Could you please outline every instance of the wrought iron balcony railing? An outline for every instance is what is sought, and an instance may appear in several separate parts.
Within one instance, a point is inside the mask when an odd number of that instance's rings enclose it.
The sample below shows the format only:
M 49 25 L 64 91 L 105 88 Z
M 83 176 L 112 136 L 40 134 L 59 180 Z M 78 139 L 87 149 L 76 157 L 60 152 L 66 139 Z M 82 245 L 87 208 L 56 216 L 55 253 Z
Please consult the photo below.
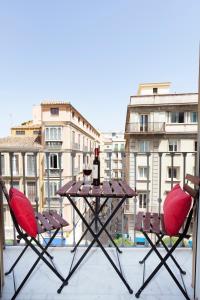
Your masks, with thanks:
M 135 122 L 136 123 L 128 123 L 126 127 L 126 133 L 138 133 L 136 134 L 142 133 L 140 134 L 149 133 L 164 133 L 165 131 L 165 123 L 163 122 L 150 122 L 142 124 L 138 122 L 139 123 Z
M 142 152 L 144 153 L 132 152 L 120 153 L 122 156 L 120 173 L 114 173 L 116 172 L 112 167 L 111 161 L 116 152 L 109 155 L 110 163 L 103 165 L 106 156 L 105 153 L 100 153 L 101 167 L 101 180 L 108 180 L 112 178 L 116 178 L 122 180 L 126 179 L 132 188 L 136 189 L 138 196 L 133 198 L 126 202 L 119 215 L 114 219 L 109 228 L 111 235 L 117 240 L 119 244 L 132 246 L 137 244 L 138 233 L 134 231 L 134 222 L 136 213 L 140 210 L 158 212 L 162 212 L 162 205 L 167 193 L 175 183 L 179 183 L 183 184 L 186 173 L 194 174 L 196 164 L 196 152 Z M 84 229 L 83 223 L 77 221 L 77 215 L 63 198 L 58 198 L 55 193 L 63 184 L 72 179 L 82 180 L 82 172 L 78 172 L 83 168 L 81 163 L 80 168 L 76 168 L 77 164 L 75 161 L 80 159 L 81 152 L 75 153 L 75 157 L 67 151 L 59 152 L 58 158 L 60 167 L 56 170 L 58 176 L 48 176 L 42 177 L 44 167 L 41 163 L 41 152 L 34 152 L 33 176 L 31 178 L 26 174 L 27 166 L 27 159 L 20 159 L 30 153 L 19 153 L 19 170 L 20 168 L 19 178 L 14 176 L 12 161 L 13 152 L 0 152 L 1 158 L 2 153 L 5 160 L 4 164 L 0 159 L 0 175 L 2 175 L 2 165 L 6 175 L 7 176 L 3 176 L 7 186 L 15 186 L 24 192 L 27 196 L 31 194 L 31 200 L 35 202 L 35 210 L 52 209 L 57 209 L 72 225 L 72 230 L 70 234 L 62 232 L 65 246 L 75 244 Z M 10 219 L 7 205 L 0 197 L 0 201 L 3 205 L 1 212 L 0 220 L 2 220 L 4 215 L 5 225 L 4 223 L 5 238 L 6 242 L 16 244 L 16 235 Z M 71 159 L 68 164 L 64 166 L 65 158 L 68 155 Z M 89 234 L 83 241 L 83 245 L 91 240 Z M 106 208 L 108 212 L 113 209 L 109 203 Z M 47 152 L 42 155 L 48 157 L 51 153 Z M 50 175 L 50 169 L 48 165 L 46 170 Z M 106 238 L 103 242 L 107 243 Z M 77 205 L 83 205 L 81 202 Z M 88 218 L 92 217 L 88 214 Z

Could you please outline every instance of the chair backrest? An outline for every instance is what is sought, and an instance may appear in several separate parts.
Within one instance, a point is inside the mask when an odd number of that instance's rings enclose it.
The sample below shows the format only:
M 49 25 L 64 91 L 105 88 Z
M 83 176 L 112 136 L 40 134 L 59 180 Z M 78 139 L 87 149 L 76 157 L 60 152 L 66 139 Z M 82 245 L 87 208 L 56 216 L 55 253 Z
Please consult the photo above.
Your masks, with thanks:
M 193 188 L 186 183 L 183 187 L 184 190 L 189 194 L 190 194 L 193 199 L 193 203 L 191 207 L 190 211 L 187 218 L 183 232 L 184 236 L 185 234 L 186 236 L 191 223 L 194 211 L 197 204 L 197 202 L 199 199 L 199 193 L 200 179 L 199 177 L 188 174 L 187 173 L 186 178 L 185 176 L 186 180 L 191 182 L 191 183 L 195 185 L 195 188 Z
M 18 233 L 18 234 L 23 235 L 23 233 L 19 226 L 15 216 L 10 206 L 10 199 L 7 189 L 5 185 L 5 183 L 1 175 L 0 177 L 0 187 L 7 201 L 11 216 L 15 227 Z

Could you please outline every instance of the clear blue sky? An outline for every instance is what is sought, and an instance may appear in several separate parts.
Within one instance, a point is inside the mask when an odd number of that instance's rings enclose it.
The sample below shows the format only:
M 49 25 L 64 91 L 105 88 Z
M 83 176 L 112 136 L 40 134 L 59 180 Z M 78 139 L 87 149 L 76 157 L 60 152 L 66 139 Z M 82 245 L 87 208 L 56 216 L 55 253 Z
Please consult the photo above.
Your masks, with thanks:
M 31 119 L 31 112 L 33 104 L 38 104 L 45 99 L 65 100 L 70 102 L 98 129 L 103 131 L 124 130 L 126 111 L 130 96 L 135 94 L 139 83 L 167 81 L 172 82 L 172 92 L 196 92 L 198 76 L 198 51 L 200 35 L 200 1 L 196 0 L 97 0 L 22 0 L 5 0 L 0 3 L 0 80 L 0 136 L 8 135 L 10 126 Z

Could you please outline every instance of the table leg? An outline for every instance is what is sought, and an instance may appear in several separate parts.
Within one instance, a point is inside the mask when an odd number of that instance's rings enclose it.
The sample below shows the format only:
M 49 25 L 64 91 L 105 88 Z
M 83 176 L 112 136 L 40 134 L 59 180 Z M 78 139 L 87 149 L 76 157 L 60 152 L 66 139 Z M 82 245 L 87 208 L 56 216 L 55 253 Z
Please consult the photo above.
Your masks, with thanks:
M 88 232 L 88 228 L 87 228 L 79 240 L 75 246 L 71 251 L 72 254 L 75 250 L 76 251 L 77 248 L 80 244 L 83 239 L 87 233 Z M 99 209 L 99 213 L 98 211 L 99 214 L 103 208 L 106 204 L 109 198 L 106 198 L 105 200 Z M 89 202 L 85 196 L 84 198 L 90 209 L 92 208 L 93 209 L 90 203 Z M 95 218 L 93 218 L 89 225 L 91 227 L 95 220 Z
M 89 251 L 95 242 L 96 241 L 99 245 L 105 255 L 110 262 L 113 267 L 117 273 L 118 275 L 126 286 L 130 294 L 134 293 L 126 281 L 122 274 L 116 266 L 112 259 L 111 258 L 108 254 L 99 240 L 99 238 L 101 234 L 105 229 L 108 224 L 114 216 L 126 199 L 124 196 L 115 208 L 112 213 L 99 231 L 96 235 L 90 227 L 86 220 L 82 215 L 78 208 L 77 209 L 76 205 L 70 197 L 68 195 L 68 198 L 70 202 L 74 208 L 77 213 L 80 217 L 85 225 L 88 229 L 94 238 L 92 242 L 84 253 L 71 271 L 57 292 L 60 293 L 65 285 L 67 285 L 69 279 L 77 268 L 83 259 Z

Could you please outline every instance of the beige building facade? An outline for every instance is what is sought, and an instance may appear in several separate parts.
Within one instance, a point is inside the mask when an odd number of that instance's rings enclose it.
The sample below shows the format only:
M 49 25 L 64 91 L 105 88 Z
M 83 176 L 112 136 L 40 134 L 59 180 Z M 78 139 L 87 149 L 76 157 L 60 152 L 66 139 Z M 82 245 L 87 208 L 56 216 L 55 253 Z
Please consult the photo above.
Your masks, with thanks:
M 124 173 L 125 171 L 125 144 L 124 133 L 122 132 L 105 132 L 101 133 L 101 142 L 100 146 L 101 152 L 101 180 L 108 180 L 112 178 L 117 179 L 123 179 L 125 175 Z
M 71 208 L 66 200 L 57 197 L 56 192 L 60 187 L 68 181 L 74 179 L 78 180 L 82 179 L 83 163 L 92 161 L 94 149 L 99 143 L 100 134 L 70 103 L 57 101 L 45 101 L 38 105 L 33 107 L 33 120 L 24 123 L 19 126 L 12 127 L 10 137 L 0 139 L 1 167 L 1 172 L 8 186 L 11 184 L 15 187 L 25 192 L 34 205 L 37 205 L 37 209 L 41 210 L 45 208 L 56 209 L 60 211 L 70 224 L 74 222 Z M 8 208 L 4 201 L 4 212 L 6 235 L 9 239 L 13 239 L 12 224 Z
M 130 231 L 132 230 L 133 222 L 132 214 L 138 209 L 154 211 L 162 210 L 162 203 L 172 186 L 177 183 L 183 184 L 186 173 L 195 174 L 196 161 L 198 120 L 197 111 L 197 107 L 198 97 L 197 93 L 186 93 L 178 94 L 170 93 L 170 82 L 163 83 L 141 84 L 138 89 L 138 94 L 130 97 L 130 103 L 127 110 L 125 133 L 127 158 L 126 162 L 127 172 L 127 178 L 130 185 L 137 190 L 138 194 L 137 200 L 127 204 L 125 212 L 129 215 L 130 221 Z

